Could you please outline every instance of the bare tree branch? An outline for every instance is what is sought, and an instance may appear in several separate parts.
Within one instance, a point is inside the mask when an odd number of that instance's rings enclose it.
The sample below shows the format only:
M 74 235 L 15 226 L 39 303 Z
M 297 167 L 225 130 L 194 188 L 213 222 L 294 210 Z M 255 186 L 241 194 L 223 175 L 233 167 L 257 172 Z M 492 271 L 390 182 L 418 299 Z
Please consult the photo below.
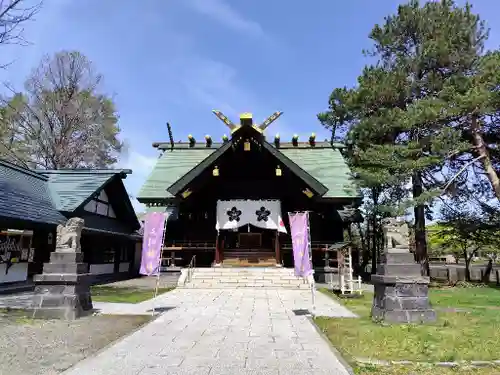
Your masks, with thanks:
M 29 1 L 23 0 L 0 0 L 0 44 L 26 44 L 26 40 L 23 38 L 24 26 L 25 22 L 31 20 L 38 12 L 41 9 L 42 1 L 40 1 L 31 6 L 24 5 Z
M 10 121 L 26 149 L 25 154 L 29 161 L 42 168 L 50 169 L 71 168 L 104 168 L 115 163 L 123 145 L 117 138 L 120 130 L 117 124 L 118 118 L 115 107 L 111 99 L 100 91 L 102 76 L 95 72 L 93 65 L 86 57 L 78 52 L 63 51 L 51 57 L 45 57 L 29 77 L 25 84 L 25 92 L 21 95 L 10 88 L 12 98 L 2 100 L 3 106 L 9 109 L 12 115 L 2 122 Z

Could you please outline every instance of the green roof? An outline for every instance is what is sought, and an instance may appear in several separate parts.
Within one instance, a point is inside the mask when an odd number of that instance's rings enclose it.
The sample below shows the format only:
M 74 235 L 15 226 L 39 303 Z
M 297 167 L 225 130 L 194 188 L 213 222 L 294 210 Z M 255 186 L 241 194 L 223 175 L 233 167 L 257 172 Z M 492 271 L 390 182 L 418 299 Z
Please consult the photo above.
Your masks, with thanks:
M 340 150 L 329 147 L 310 147 L 308 148 L 280 148 L 280 151 L 286 156 L 328 188 L 328 191 L 322 196 L 326 198 L 356 198 L 362 196 L 351 179 L 351 173 L 340 151 Z
M 348 198 L 355 199 L 361 197 L 361 193 L 356 187 L 351 179 L 350 171 L 337 145 L 331 146 L 329 142 L 317 142 L 314 147 L 305 142 L 296 146 L 286 143 L 280 145 L 279 151 L 329 190 L 322 196 L 328 198 Z M 184 176 L 220 147 L 221 143 L 213 143 L 209 148 L 203 143 L 197 143 L 193 148 L 184 143 L 180 144 L 176 143 L 172 150 L 169 143 L 157 143 L 153 145 L 164 152 L 157 162 L 151 173 L 140 190 L 137 197 L 140 200 L 174 198 L 166 189 Z
M 97 170 L 86 169 L 68 170 L 39 170 L 37 172 L 48 177 L 48 185 L 50 194 L 55 206 L 58 211 L 72 212 L 82 205 L 85 201 L 102 188 L 115 176 L 119 174 L 122 175 L 131 173 L 130 170 L 117 169 Z
M 174 196 L 167 191 L 168 186 L 169 187 L 195 167 L 216 150 L 216 147 L 206 148 L 208 147 L 201 147 L 189 148 L 176 145 L 173 151 L 168 150 L 164 151 L 163 155 L 159 158 L 153 170 L 140 190 L 136 198 L 140 199 L 171 198 Z

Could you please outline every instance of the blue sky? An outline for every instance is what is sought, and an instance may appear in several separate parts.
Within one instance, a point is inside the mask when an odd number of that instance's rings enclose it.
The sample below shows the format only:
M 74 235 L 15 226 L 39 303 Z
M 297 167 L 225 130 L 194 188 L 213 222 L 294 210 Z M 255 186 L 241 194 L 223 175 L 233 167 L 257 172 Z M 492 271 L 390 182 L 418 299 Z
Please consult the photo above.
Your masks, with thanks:
M 278 109 L 285 114 L 267 129 L 270 136 L 279 132 L 284 140 L 296 133 L 304 137 L 315 131 L 320 139 L 330 137 L 316 120 L 316 114 L 326 109 L 329 95 L 333 88 L 346 85 L 352 86 L 367 60 L 362 54 L 362 49 L 371 47 L 367 36 L 373 25 L 395 11 L 400 0 L 357 0 L 345 1 L 317 0 L 308 2 L 279 0 L 152 0 L 133 1 L 91 0 L 45 0 L 44 7 L 35 20 L 26 27 L 25 36 L 32 44 L 25 47 L 16 46 L 2 50 L 2 61 L 15 61 L 6 71 L 0 72 L 0 79 L 20 88 L 26 76 L 44 54 L 50 54 L 63 49 L 78 50 L 88 56 L 103 75 L 105 91 L 114 96 L 119 112 L 123 138 L 131 146 L 120 162 L 121 166 L 133 169 L 133 173 L 125 182 L 130 193 L 134 196 L 153 167 L 157 154 L 150 143 L 169 139 L 165 124 L 168 120 L 172 125 L 175 140 L 185 140 L 190 133 L 200 140 L 206 133 L 218 140 L 228 129 L 210 112 L 217 108 L 236 121 L 240 112 L 253 112 L 255 121 L 261 121 Z M 472 0 L 475 11 L 481 14 L 491 28 L 488 48 L 497 48 L 500 43 L 500 21 L 494 20 L 500 9 L 500 4 L 492 0 Z

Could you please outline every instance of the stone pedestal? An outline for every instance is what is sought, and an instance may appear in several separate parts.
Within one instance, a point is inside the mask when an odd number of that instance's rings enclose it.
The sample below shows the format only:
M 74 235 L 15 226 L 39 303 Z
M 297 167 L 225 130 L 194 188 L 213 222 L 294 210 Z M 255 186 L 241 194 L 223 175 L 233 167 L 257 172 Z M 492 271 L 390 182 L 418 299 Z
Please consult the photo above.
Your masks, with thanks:
M 90 278 L 87 272 L 87 264 L 82 262 L 83 258 L 83 253 L 79 252 L 66 252 L 56 251 L 50 254 L 50 262 L 44 264 L 43 273 L 34 277 L 35 287 L 35 292 L 32 304 L 33 316 L 36 318 L 59 319 L 75 319 L 89 312 L 93 309 L 89 284 Z
M 421 269 L 419 264 L 415 263 L 413 255 L 410 253 L 408 248 L 398 247 L 390 249 L 382 256 L 381 263 L 377 268 L 377 274 L 372 276 L 371 280 L 374 286 L 374 296 L 372 308 L 372 319 L 376 321 L 384 321 L 390 323 L 422 323 L 436 320 L 436 313 L 430 306 L 428 296 L 428 290 L 429 278 L 421 276 Z

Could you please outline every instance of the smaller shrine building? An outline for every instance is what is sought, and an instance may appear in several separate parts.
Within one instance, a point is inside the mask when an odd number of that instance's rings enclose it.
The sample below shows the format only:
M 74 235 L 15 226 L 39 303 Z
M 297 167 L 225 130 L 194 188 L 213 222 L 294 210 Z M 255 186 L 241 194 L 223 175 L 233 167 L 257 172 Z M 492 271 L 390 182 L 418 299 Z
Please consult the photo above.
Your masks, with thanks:
M 70 170 L 34 170 L 0 159 L 0 284 L 23 282 L 42 272 L 43 264 L 48 262 L 51 252 L 55 250 L 56 236 L 56 227 L 72 217 L 79 217 L 85 220 L 81 243 L 84 260 L 89 266 L 88 272 L 97 280 L 126 278 L 137 275 L 140 259 L 142 237 L 138 232 L 140 225 L 122 180 L 132 171 L 123 169 L 117 170 L 90 170 L 86 169 Z
M 161 154 L 152 172 L 140 190 L 137 199 L 146 205 L 148 212 L 169 212 L 163 251 L 164 266 L 187 266 L 196 255 L 196 266 L 293 266 L 288 212 L 309 211 L 313 266 L 319 271 L 327 266 L 335 267 L 336 251 L 346 245 L 345 232 L 352 221 L 361 220 L 358 209 L 363 197 L 351 179 L 351 173 L 342 155 L 343 145 L 327 141 L 319 143 L 313 133 L 304 143 L 296 136 L 289 142 L 283 142 L 278 135 L 270 142 L 264 137 L 264 130 L 282 114 L 278 111 L 261 124 L 254 124 L 252 114 L 246 113 L 241 115 L 239 124 L 234 124 L 220 112 L 213 111 L 228 127 L 231 135 L 222 137 L 222 142 L 216 142 L 208 135 L 200 142 L 190 135 L 187 142 L 175 142 L 169 129 L 170 141 L 152 143 Z

